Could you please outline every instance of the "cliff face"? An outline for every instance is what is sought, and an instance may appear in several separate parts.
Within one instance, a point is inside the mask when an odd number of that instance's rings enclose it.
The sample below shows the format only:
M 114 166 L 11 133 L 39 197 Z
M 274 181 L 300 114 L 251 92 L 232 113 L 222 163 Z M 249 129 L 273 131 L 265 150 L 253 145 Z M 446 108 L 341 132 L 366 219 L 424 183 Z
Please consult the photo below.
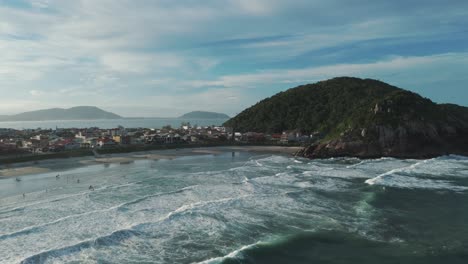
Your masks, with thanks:
M 424 118 L 424 113 L 418 113 L 412 108 L 402 111 L 402 107 L 393 111 L 391 103 L 385 102 L 382 104 L 377 104 L 370 110 L 374 116 L 374 121 L 361 128 L 351 128 L 342 133 L 336 138 L 313 144 L 305 148 L 297 154 L 308 158 L 322 158 L 346 156 L 365 158 L 391 157 L 404 158 L 427 158 L 450 154 L 468 155 L 468 127 L 467 108 L 456 106 L 433 105 L 435 109 L 430 118 Z M 457 111 L 453 111 L 455 107 Z M 384 120 L 388 120 L 387 124 Z
M 451 126 L 437 126 L 430 124 L 419 122 L 408 122 L 395 127 L 377 125 L 367 128 L 362 129 L 360 135 L 358 131 L 350 131 L 341 137 L 324 142 L 313 144 L 300 151 L 297 155 L 309 158 L 323 158 L 349 156 L 364 158 L 392 157 L 403 158 L 428 158 L 443 155 L 451 154 L 468 155 L 468 129 L 460 130 Z M 372 137 L 367 135 L 372 133 Z

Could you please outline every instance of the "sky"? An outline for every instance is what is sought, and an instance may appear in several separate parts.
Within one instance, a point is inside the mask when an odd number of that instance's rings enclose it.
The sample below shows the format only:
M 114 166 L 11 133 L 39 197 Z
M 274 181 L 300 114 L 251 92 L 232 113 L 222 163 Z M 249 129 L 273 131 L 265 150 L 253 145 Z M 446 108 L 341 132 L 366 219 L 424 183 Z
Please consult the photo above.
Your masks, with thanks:
M 97 106 L 127 117 L 171 117 L 195 110 L 215 111 L 233 115 L 263 99 L 292 87 L 340 76 L 351 76 L 377 79 L 418 93 L 438 103 L 447 102 L 468 106 L 468 0 L 392 0 L 176 0 L 0 0 L 0 115 L 54 107 L 65 108 L 82 105 Z

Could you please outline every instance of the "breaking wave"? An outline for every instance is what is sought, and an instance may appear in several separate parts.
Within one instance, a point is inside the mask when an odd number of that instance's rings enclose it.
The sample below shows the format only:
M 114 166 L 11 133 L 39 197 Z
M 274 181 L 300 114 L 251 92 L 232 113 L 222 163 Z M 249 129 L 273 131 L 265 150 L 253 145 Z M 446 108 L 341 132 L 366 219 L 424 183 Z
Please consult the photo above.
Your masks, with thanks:
M 450 206 L 468 203 L 468 157 L 448 156 L 425 160 L 401 160 L 390 158 L 367 160 L 344 158 L 320 160 L 308 160 L 270 154 L 254 156 L 245 153 L 237 156 L 225 155 L 160 161 L 137 162 L 123 166 L 112 166 L 106 170 L 106 177 L 101 178 L 98 171 L 89 170 L 89 177 L 80 176 L 84 186 L 73 185 L 59 186 L 60 192 L 50 192 L 33 200 L 23 200 L 20 192 L 1 207 L 0 263 L 46 263 L 79 262 L 90 260 L 102 263 L 116 263 L 130 261 L 165 263 L 313 263 L 323 257 L 332 260 L 356 251 L 363 255 L 369 247 L 378 248 L 395 257 L 401 248 L 412 252 L 427 252 L 444 246 L 459 250 L 458 245 L 466 245 L 468 214 Z M 100 183 L 94 192 L 86 191 L 86 181 L 101 179 Z M 431 231 L 423 237 L 417 237 L 420 225 Z M 128 175 L 131 182 L 122 183 L 122 174 Z M 448 223 L 454 225 L 449 228 L 438 228 Z M 303 262 L 299 261 L 293 256 L 304 256 Z M 449 244 L 439 246 L 438 241 Z

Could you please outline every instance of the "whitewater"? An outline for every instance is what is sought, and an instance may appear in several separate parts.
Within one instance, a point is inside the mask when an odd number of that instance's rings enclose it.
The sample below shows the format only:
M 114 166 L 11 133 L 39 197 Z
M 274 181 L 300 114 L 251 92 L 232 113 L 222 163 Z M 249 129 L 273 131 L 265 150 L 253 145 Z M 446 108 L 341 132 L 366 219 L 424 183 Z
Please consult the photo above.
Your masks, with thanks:
M 369 263 L 468 263 L 468 158 L 460 156 L 447 156 L 424 160 L 402 160 L 390 158 L 367 160 L 344 158 L 310 160 L 275 154 L 258 154 L 239 151 L 234 156 L 229 152 L 213 155 L 196 155 L 164 160 L 140 160 L 123 164 L 90 165 L 61 171 L 58 178 L 55 172 L 23 176 L 19 182 L 12 178 L 0 179 L 0 263 L 348 263 L 352 262 Z

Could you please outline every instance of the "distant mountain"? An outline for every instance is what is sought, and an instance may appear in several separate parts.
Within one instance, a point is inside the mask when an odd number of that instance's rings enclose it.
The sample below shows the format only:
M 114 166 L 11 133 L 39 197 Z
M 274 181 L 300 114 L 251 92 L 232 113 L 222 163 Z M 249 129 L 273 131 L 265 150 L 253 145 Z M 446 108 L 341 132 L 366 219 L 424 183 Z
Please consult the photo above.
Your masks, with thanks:
M 312 84 L 305 85 L 290 89 L 263 100 L 226 122 L 225 126 L 234 127 L 236 131 L 273 132 L 278 133 L 289 130 L 316 135 L 317 141 L 300 154 L 304 157 L 323 158 L 340 156 L 375 157 L 389 156 L 398 157 L 413 157 L 417 158 L 444 155 L 450 153 L 468 155 L 468 108 L 449 104 L 437 104 L 417 94 L 376 80 L 345 77 L 340 77 Z
M 0 120 L 5 121 L 34 121 L 57 120 L 85 120 L 108 119 L 118 119 L 123 118 L 116 114 L 109 112 L 103 110 L 99 108 L 91 106 L 79 106 L 67 109 L 57 108 L 48 109 L 26 112 L 14 115 L 6 116 L 0 116 Z
M 195 111 L 184 114 L 178 118 L 202 119 L 226 119 L 231 118 L 227 115 L 222 113 L 211 112 L 201 111 Z

